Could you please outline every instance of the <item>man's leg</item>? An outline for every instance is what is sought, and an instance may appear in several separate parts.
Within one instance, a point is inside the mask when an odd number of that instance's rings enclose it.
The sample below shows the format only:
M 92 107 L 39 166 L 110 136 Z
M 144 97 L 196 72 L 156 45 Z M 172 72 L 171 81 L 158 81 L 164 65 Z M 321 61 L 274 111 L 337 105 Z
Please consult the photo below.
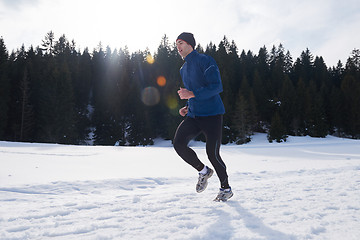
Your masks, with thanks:
M 198 171 L 200 171 L 204 168 L 204 164 L 199 160 L 196 154 L 192 149 L 188 147 L 189 142 L 194 138 L 201 133 L 201 129 L 197 126 L 196 122 L 193 118 L 187 117 L 180 123 L 180 124 L 177 129 L 175 135 L 173 143 L 173 145 L 178 155 L 186 162 L 192 166 Z
M 221 184 L 221 188 L 226 189 L 230 187 L 228 181 L 228 177 L 225 164 L 222 159 L 219 153 L 222 137 L 222 115 L 217 115 L 215 116 L 205 117 L 199 118 L 200 123 L 199 126 L 201 126 L 202 130 L 206 137 L 206 150 L 208 157 L 214 168 L 219 178 Z

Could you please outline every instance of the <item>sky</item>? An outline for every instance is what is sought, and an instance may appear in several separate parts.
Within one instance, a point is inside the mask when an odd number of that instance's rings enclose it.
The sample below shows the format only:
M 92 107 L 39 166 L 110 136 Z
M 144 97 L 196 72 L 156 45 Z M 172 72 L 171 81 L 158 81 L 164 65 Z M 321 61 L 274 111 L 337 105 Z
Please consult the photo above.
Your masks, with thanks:
M 178 35 L 184 31 L 193 33 L 197 42 L 204 47 L 211 42 L 218 45 L 225 35 L 230 42 L 234 40 L 239 50 L 252 51 L 255 55 L 263 45 L 270 51 L 273 46 L 283 45 L 285 50 L 289 50 L 294 60 L 300 56 L 301 52 L 308 48 L 314 56 L 322 56 L 328 67 L 335 66 L 340 59 L 345 64 L 352 50 L 360 48 L 360 5 L 357 0 L 271 0 L 183 0 L 179 1 L 167 0 L 100 0 L 0 0 L 0 34 L 3 38 L 9 52 L 20 47 L 24 44 L 25 48 L 40 46 L 47 32 L 54 31 L 56 40 L 64 33 L 69 41 L 74 40 L 78 48 L 82 50 L 87 47 L 91 50 L 98 47 L 100 41 L 103 47 L 110 46 L 112 50 L 127 47 L 130 52 L 149 49 L 152 53 L 156 51 L 164 34 L 168 37 L 170 44 L 174 43 Z

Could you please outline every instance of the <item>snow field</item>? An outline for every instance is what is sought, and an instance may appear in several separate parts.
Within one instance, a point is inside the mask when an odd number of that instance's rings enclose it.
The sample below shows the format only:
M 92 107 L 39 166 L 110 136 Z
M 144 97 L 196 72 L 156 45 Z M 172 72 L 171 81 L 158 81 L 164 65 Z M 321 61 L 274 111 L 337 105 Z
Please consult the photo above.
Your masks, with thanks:
M 227 166 L 234 197 L 226 203 L 212 202 L 218 191 L 219 184 L 216 174 L 209 181 L 209 185 L 205 192 L 198 194 L 194 191 L 198 175 L 176 155 L 169 142 L 160 142 L 151 147 L 105 147 L 73 146 L 0 142 L 0 239 L 269 239 L 359 239 L 360 232 L 360 141 L 330 137 L 319 139 L 291 137 L 286 144 L 270 144 L 266 142 L 265 135 L 257 134 L 252 143 L 241 146 L 230 145 L 222 146 L 221 153 Z M 208 165 L 203 143 L 192 143 L 200 158 Z

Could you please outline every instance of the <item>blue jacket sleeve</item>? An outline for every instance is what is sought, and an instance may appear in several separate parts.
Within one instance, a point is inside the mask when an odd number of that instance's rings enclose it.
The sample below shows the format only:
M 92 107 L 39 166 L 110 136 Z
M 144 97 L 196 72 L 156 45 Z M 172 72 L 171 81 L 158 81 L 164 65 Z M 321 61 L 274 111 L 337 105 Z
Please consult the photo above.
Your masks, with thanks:
M 223 90 L 220 74 L 219 70 L 217 66 L 214 62 L 210 61 L 210 63 L 204 71 L 205 86 L 204 86 L 193 91 L 195 98 L 201 100 L 205 100 L 214 96 L 222 92 Z

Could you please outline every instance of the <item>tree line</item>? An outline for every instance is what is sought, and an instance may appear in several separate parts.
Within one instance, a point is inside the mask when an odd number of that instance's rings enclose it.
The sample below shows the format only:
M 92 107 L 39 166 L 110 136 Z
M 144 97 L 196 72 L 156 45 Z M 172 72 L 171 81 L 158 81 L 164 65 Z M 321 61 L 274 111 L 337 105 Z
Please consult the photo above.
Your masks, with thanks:
M 183 61 L 177 52 L 175 43 L 170 43 L 166 35 L 161 40 L 157 51 L 152 55 L 148 49 L 132 53 L 126 48 L 113 50 L 109 47 L 104 48 L 101 44 L 91 52 L 86 48 L 82 51 L 76 48 L 76 43 L 67 39 L 65 35 L 56 40 L 51 30 L 44 38 L 40 47 L 25 49 L 24 45 L 15 51 L 8 52 L 4 39 L 0 37 L 0 140 L 73 144 L 120 145 L 152 145 L 155 138 L 172 139 L 178 125 L 182 119 L 177 110 L 187 102 L 178 98 L 177 91 L 182 84 L 179 71 Z M 221 95 L 226 109 L 224 120 L 223 143 L 233 143 L 242 144 L 250 141 L 255 131 L 267 133 L 269 141 L 285 142 L 288 135 L 322 137 L 330 135 L 360 139 L 360 50 L 354 49 L 344 65 L 340 60 L 336 66 L 327 67 L 322 57 L 314 57 L 308 48 L 294 61 L 289 51 L 285 50 L 282 44 L 269 50 L 265 46 L 259 49 L 258 53 L 239 51 L 234 41 L 230 41 L 225 37 L 217 46 L 211 42 L 204 48 L 197 44 L 197 51 L 210 55 L 217 61 L 221 74 L 224 91 Z

